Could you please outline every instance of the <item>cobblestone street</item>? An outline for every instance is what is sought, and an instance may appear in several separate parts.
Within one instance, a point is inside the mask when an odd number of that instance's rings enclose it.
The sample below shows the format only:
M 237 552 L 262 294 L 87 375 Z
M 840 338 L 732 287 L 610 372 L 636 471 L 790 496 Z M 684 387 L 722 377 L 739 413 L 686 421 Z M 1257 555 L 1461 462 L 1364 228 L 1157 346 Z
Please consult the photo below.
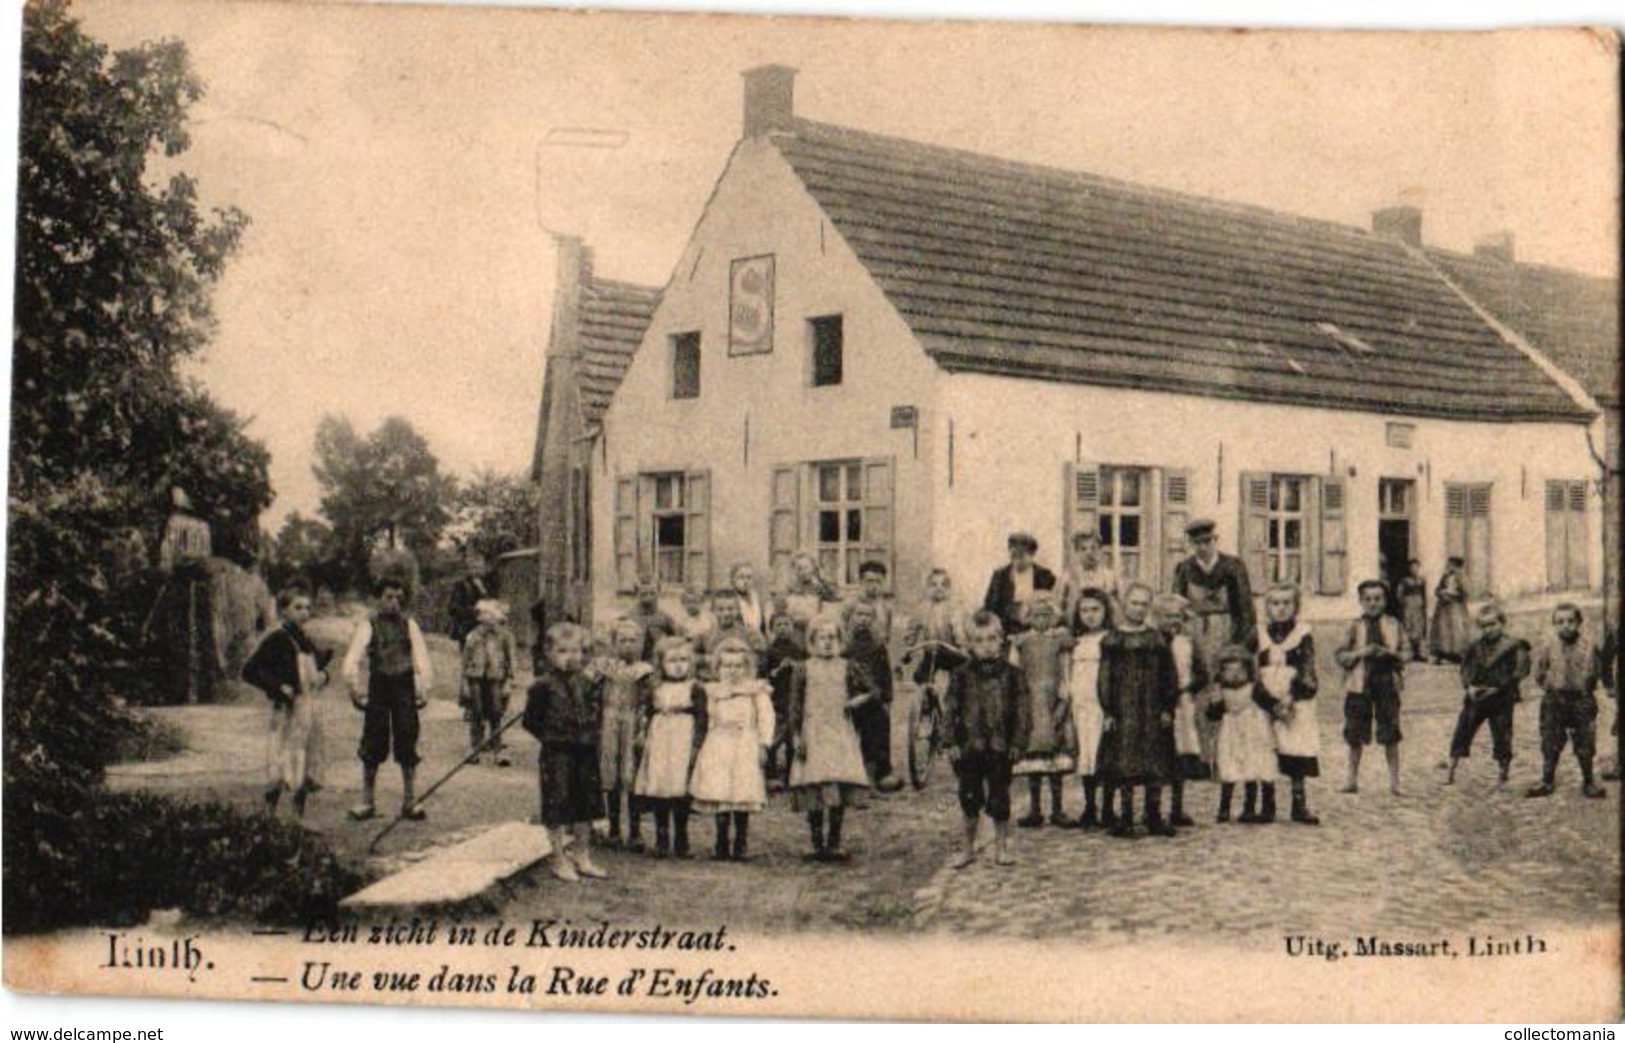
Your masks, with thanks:
M 1323 777 L 1311 781 L 1311 802 L 1323 825 L 1311 828 L 1285 822 L 1284 783 L 1281 820 L 1274 825 L 1216 825 L 1217 785 L 1197 782 L 1187 791 L 1187 810 L 1198 823 L 1175 838 L 1114 839 L 1102 833 L 1048 828 L 1016 831 L 1017 867 L 999 869 L 988 856 L 960 872 L 944 867 L 918 894 L 915 925 L 926 930 L 1119 943 L 1140 939 L 1225 936 L 1239 945 L 1280 946 L 1286 933 L 1346 938 L 1355 932 L 1415 940 L 1473 931 L 1510 936 L 1545 923 L 1598 924 L 1614 918 L 1618 899 L 1618 786 L 1609 785 L 1607 800 L 1585 800 L 1578 793 L 1578 770 L 1567 756 L 1559 771 L 1557 795 L 1545 800 L 1525 800 L 1522 791 L 1539 777 L 1537 702 L 1519 705 L 1511 790 L 1496 793 L 1486 731 L 1450 789 L 1441 766 L 1460 699 L 1453 669 L 1412 668 L 1403 719 L 1402 797 L 1390 796 L 1380 749 L 1367 752 L 1360 795 L 1338 794 L 1345 768 L 1340 699 L 1326 699 L 1321 711 Z M 1603 699 L 1598 744 L 1606 744 L 1614 706 Z M 1067 794 L 1077 812 L 1076 790 Z

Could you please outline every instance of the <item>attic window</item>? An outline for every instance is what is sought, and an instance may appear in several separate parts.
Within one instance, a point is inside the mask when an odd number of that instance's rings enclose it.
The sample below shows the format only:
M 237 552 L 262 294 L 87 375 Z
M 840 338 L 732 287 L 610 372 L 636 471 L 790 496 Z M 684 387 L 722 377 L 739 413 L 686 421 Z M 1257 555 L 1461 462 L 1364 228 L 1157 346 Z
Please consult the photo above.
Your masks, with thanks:
M 700 334 L 696 332 L 677 333 L 671 337 L 672 363 L 672 390 L 671 395 L 673 399 L 694 399 L 700 396 Z
M 811 383 L 816 387 L 840 385 L 843 379 L 844 357 L 844 332 L 843 315 L 833 315 L 809 319 L 812 356 Z
M 1317 322 L 1316 328 L 1332 339 L 1347 351 L 1353 354 L 1373 355 L 1378 354 L 1375 349 L 1359 338 L 1343 330 L 1333 323 L 1329 322 Z

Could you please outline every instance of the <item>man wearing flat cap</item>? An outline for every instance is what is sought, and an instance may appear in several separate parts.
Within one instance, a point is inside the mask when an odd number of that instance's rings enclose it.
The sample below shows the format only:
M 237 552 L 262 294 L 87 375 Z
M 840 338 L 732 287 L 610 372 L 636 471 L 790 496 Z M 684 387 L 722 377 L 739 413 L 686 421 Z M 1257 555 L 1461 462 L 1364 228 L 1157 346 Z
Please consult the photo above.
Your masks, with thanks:
M 999 617 L 1008 638 L 1027 629 L 1027 607 L 1036 591 L 1054 591 L 1057 581 L 1055 573 L 1034 561 L 1038 546 L 1037 540 L 1026 532 L 1013 532 L 1006 541 L 1011 562 L 993 572 L 984 600 L 984 608 Z
M 1187 525 L 1186 534 L 1195 552 L 1176 566 L 1173 581 L 1173 592 L 1187 599 L 1194 619 L 1192 638 L 1204 663 L 1214 665 L 1225 646 L 1236 645 L 1252 650 L 1256 648 L 1256 614 L 1247 567 L 1240 558 L 1218 551 L 1215 521 L 1200 517 Z M 1214 754 L 1216 727 L 1201 713 L 1198 718 L 1202 761 L 1211 768 Z

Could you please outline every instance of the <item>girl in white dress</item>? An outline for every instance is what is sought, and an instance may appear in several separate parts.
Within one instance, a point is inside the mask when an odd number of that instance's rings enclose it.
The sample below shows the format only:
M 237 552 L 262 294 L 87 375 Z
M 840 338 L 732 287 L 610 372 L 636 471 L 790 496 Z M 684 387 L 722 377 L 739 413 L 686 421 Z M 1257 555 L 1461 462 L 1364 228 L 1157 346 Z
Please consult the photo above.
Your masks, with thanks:
M 809 626 L 809 658 L 792 666 L 787 735 L 793 752 L 789 780 L 794 808 L 807 813 L 812 846 L 805 858 L 810 861 L 844 861 L 847 856 L 840 845 L 845 812 L 870 785 L 852 712 L 876 697 L 874 684 L 841 655 L 841 624 L 833 615 L 816 618 Z
M 1083 814 L 1078 823 L 1081 828 L 1095 828 L 1111 817 L 1110 801 L 1111 787 L 1106 788 L 1104 818 L 1097 813 L 1097 795 L 1100 789 L 1096 774 L 1099 745 L 1103 727 L 1104 715 L 1099 701 L 1098 682 L 1102 640 L 1111 629 L 1110 593 L 1097 588 L 1087 588 L 1077 592 L 1073 602 L 1073 629 L 1077 637 L 1073 650 L 1070 677 L 1071 711 L 1077 734 L 1076 774 L 1080 777 L 1084 800 Z
M 743 641 L 729 638 L 715 648 L 718 680 L 706 684 L 706 731 L 694 765 L 689 790 L 696 812 L 715 814 L 716 828 L 715 859 L 720 860 L 747 861 L 749 813 L 762 810 L 766 803 L 765 758 L 774 736 L 775 720 L 769 683 L 757 679 L 753 652 Z
M 652 809 L 655 825 L 655 857 L 689 857 L 689 780 L 696 752 L 706 732 L 706 693 L 693 679 L 694 652 L 686 638 L 668 636 L 657 643 L 654 655 L 659 676 L 648 704 L 645 745 L 634 788 L 635 795 Z
M 1254 677 L 1254 658 L 1246 648 L 1231 645 L 1221 651 L 1216 668 L 1218 693 L 1208 712 L 1221 721 L 1216 742 L 1215 767 L 1222 786 L 1217 822 L 1229 822 L 1235 785 L 1244 785 L 1244 809 L 1237 821 L 1244 823 L 1272 822 L 1274 818 L 1274 780 L 1277 773 L 1275 737 L 1269 708 L 1275 701 Z M 1263 811 L 1256 810 L 1262 795 Z

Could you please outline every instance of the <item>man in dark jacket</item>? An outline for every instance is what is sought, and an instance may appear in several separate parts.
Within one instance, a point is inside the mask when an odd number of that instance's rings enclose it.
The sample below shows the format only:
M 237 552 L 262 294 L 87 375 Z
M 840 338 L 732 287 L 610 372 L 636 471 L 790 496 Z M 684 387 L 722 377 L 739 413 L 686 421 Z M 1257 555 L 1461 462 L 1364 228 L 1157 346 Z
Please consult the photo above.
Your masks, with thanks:
M 1056 587 L 1056 574 L 1033 561 L 1038 549 L 1038 541 L 1026 532 L 1011 533 L 1007 541 L 1010 563 L 993 572 L 984 600 L 984 609 L 999 618 L 1007 638 L 1027 629 L 1026 619 L 1027 605 L 1034 592 L 1052 590 Z
M 1206 518 L 1194 520 L 1187 525 L 1186 534 L 1195 552 L 1175 566 L 1172 591 L 1188 600 L 1193 621 L 1191 636 L 1203 663 L 1216 663 L 1221 652 L 1232 644 L 1254 651 L 1257 647 L 1256 613 L 1247 566 L 1241 559 L 1218 551 L 1215 522 Z M 1217 726 L 1203 714 L 1197 718 L 1203 768 L 1209 772 L 1213 763 Z

